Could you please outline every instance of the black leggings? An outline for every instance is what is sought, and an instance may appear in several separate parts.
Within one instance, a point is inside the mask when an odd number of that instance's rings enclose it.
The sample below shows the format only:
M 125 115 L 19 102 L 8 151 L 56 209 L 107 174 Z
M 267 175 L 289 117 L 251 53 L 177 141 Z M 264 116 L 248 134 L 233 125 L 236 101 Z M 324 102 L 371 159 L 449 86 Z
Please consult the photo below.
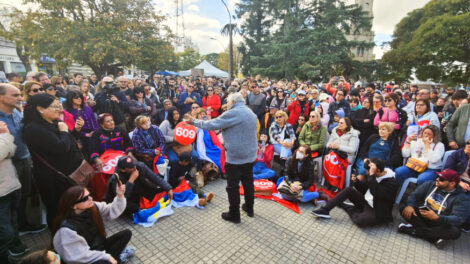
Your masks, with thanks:
M 106 239 L 102 250 L 106 251 L 106 253 L 110 254 L 114 259 L 120 263 L 120 255 L 130 240 L 132 235 L 132 233 L 129 229 L 125 229 L 107 238 Z M 101 260 L 93 263 L 94 264 L 105 264 L 110 263 L 109 261 L 105 260 Z
M 417 216 L 412 215 L 410 220 L 408 220 L 413 226 L 416 230 L 416 235 L 421 238 L 425 239 L 431 242 L 435 242 L 439 239 L 452 240 L 457 240 L 460 236 L 460 229 L 454 226 L 443 224 L 439 224 L 433 221 L 426 219 L 421 216 L 418 208 L 414 208 Z
M 368 204 L 364 197 L 364 195 L 352 187 L 348 187 L 341 191 L 324 206 L 323 208 L 329 211 L 343 202 L 348 199 L 354 204 L 354 208 L 348 209 L 347 212 L 353 222 L 360 227 L 371 226 L 376 225 L 377 223 L 375 214 L 375 210 Z

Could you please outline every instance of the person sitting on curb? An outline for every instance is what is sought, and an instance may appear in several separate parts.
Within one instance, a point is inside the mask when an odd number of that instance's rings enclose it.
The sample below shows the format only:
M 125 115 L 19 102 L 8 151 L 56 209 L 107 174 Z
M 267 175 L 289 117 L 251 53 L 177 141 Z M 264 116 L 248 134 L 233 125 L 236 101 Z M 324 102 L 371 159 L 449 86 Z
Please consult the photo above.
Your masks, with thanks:
M 402 216 L 409 223 L 401 223 L 398 227 L 398 232 L 407 234 L 425 239 L 435 244 L 436 248 L 443 249 L 446 240 L 455 240 L 459 238 L 460 234 L 459 226 L 464 223 L 470 203 L 469 199 L 459 184 L 460 180 L 460 176 L 453 170 L 447 169 L 441 172 L 436 172 L 437 177 L 435 182 L 431 181 L 425 182 L 409 195 L 407 202 L 400 209 Z
M 371 158 L 363 165 L 367 170 L 367 176 L 360 175 L 352 178 L 354 185 L 346 188 L 340 192 L 324 206 L 311 212 L 317 217 L 326 218 L 331 218 L 329 213 L 334 207 L 338 206 L 346 210 L 352 221 L 360 227 L 372 226 L 389 222 L 393 220 L 392 211 L 396 195 L 398 188 L 398 184 L 394 177 L 394 172 L 390 169 L 385 167 L 385 162 L 376 158 Z M 343 202 L 348 198 L 353 204 L 353 206 Z
M 169 177 L 168 181 L 173 188 L 175 188 L 179 185 L 181 181 L 186 180 L 193 191 L 193 192 L 197 194 L 199 198 L 199 205 L 204 206 L 213 199 L 214 193 L 210 192 L 206 194 L 204 192 L 199 186 L 196 181 L 196 175 L 190 175 L 190 172 L 194 165 L 191 158 L 191 153 L 187 152 L 182 152 L 179 157 L 179 159 L 177 162 L 173 162 L 169 164 L 170 168 Z
M 124 195 L 128 201 L 124 212 L 127 214 L 133 214 L 139 210 L 140 197 L 144 197 L 150 201 L 151 201 L 158 192 L 168 191 L 169 200 L 173 198 L 172 186 L 166 182 L 159 176 L 152 171 L 142 162 L 138 162 L 128 155 L 127 155 L 120 158 L 117 165 L 115 174 L 109 181 L 105 199 L 108 203 L 112 201 L 116 194 L 114 191 L 119 183 L 119 181 L 126 186 L 126 191 Z

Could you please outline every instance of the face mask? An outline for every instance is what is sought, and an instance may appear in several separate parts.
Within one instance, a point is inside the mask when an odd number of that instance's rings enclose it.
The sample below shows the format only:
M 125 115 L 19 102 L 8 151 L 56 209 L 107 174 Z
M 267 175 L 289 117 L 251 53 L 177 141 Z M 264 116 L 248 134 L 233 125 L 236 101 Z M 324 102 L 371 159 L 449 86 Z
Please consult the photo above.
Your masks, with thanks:
M 296 159 L 301 160 L 305 157 L 304 156 L 302 153 L 298 152 L 296 152 Z

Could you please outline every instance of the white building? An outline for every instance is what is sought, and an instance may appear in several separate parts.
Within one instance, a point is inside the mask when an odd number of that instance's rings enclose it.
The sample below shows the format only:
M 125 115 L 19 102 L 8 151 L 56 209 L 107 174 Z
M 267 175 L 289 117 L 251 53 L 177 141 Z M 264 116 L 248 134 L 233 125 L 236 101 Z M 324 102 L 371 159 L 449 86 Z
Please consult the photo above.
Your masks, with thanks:
M 351 50 L 354 56 L 354 59 L 362 62 L 365 61 L 371 61 L 375 59 L 375 56 L 373 52 L 373 48 L 368 48 L 356 47 Z M 374 43 L 374 37 L 375 33 L 370 30 L 364 31 L 366 30 L 357 30 L 355 33 L 353 29 L 354 34 L 346 35 L 346 38 L 350 41 L 352 40 L 370 42 Z M 362 7 L 363 10 L 366 11 L 371 18 L 373 17 L 373 0 L 355 0 L 354 3 Z

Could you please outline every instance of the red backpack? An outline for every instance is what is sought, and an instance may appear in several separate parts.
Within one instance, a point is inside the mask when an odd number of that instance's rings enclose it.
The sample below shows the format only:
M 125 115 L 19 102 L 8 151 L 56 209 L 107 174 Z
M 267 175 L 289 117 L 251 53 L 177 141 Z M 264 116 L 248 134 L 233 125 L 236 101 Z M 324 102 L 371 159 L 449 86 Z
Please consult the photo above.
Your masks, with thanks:
M 348 165 L 348 160 L 347 155 L 342 155 L 343 153 L 338 154 L 337 151 L 330 150 L 330 152 L 324 157 L 323 166 L 323 176 L 326 181 L 331 185 L 339 189 L 342 189 L 344 184 L 345 176 Z

